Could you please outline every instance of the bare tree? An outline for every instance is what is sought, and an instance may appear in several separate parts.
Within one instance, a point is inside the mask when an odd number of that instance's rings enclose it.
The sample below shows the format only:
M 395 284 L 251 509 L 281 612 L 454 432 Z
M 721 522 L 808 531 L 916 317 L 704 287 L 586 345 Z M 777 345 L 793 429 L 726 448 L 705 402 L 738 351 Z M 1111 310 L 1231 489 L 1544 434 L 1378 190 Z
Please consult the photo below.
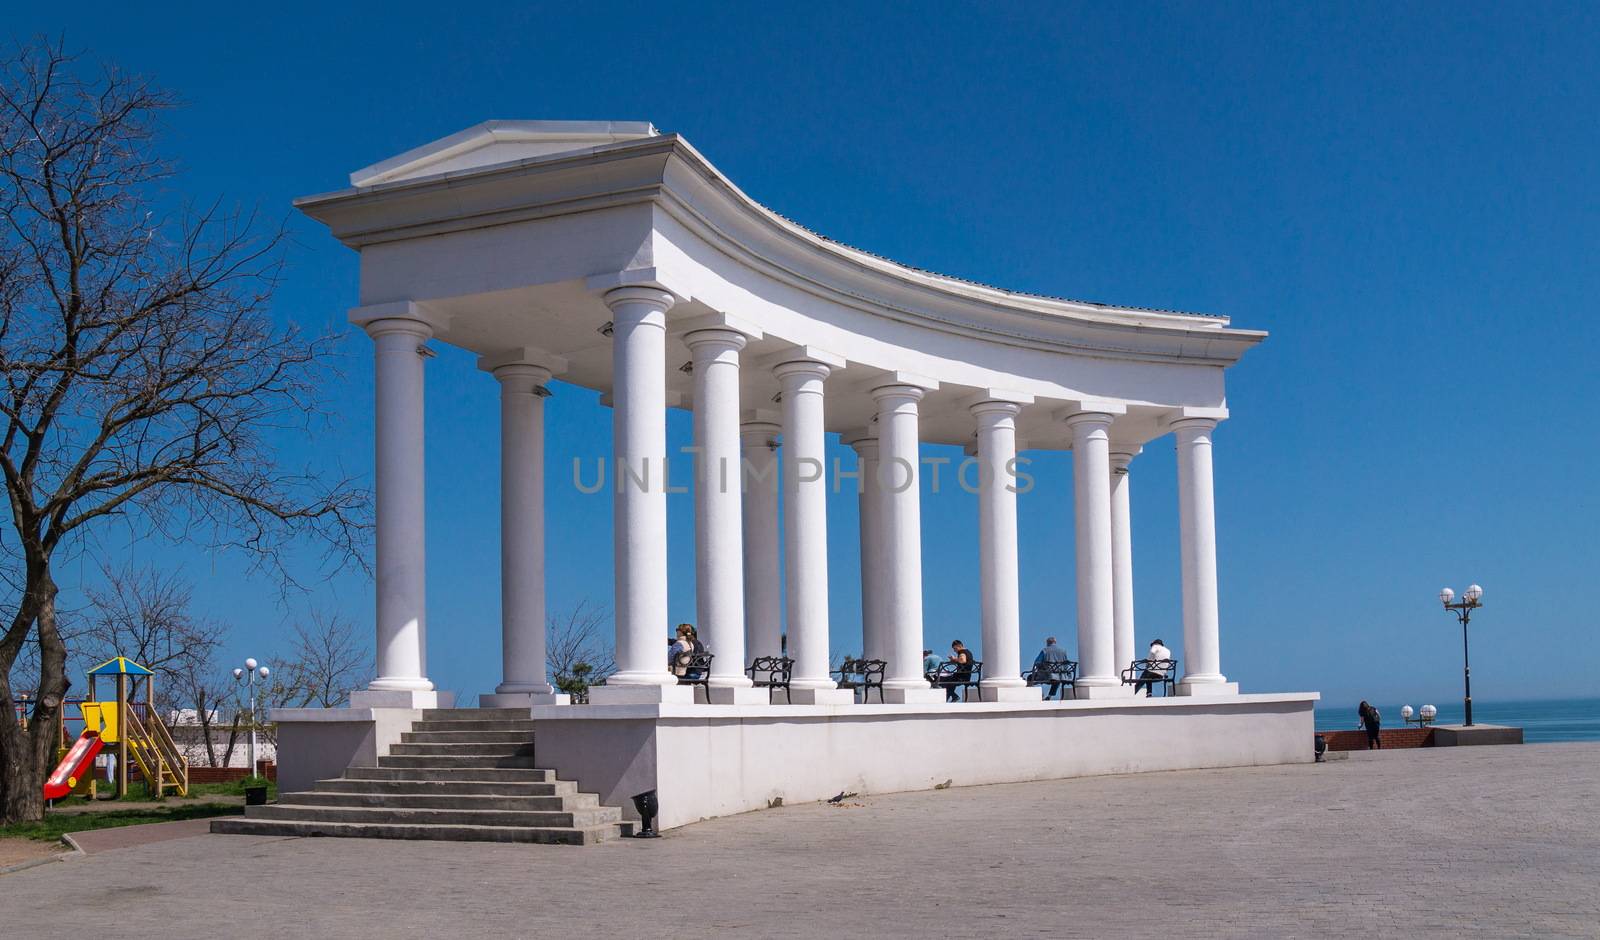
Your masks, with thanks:
M 287 656 L 279 660 L 280 685 L 269 694 L 272 702 L 293 707 L 335 707 L 343 703 L 352 689 L 363 687 L 370 681 L 373 657 L 349 621 L 337 615 L 318 612 L 311 615 L 309 626 L 298 624 L 294 626 L 294 643 Z
M 0 715 L 13 710 L 11 671 L 25 643 L 37 645 L 37 697 L 28 733 L 12 721 L 0 721 L 0 824 L 42 818 L 42 786 L 67 681 L 53 565 L 65 542 L 78 544 L 108 520 L 119 519 L 147 536 L 233 546 L 289 584 L 286 548 L 305 536 L 325 546 L 329 564 L 359 563 L 369 501 L 351 482 L 280 469 L 274 460 L 281 438 L 309 430 L 334 352 L 333 339 L 275 325 L 267 306 L 280 266 L 280 232 L 258 233 L 253 216 L 209 208 L 167 221 L 153 210 L 160 188 L 173 174 L 152 149 L 156 118 L 175 101 L 146 82 L 109 68 L 90 71 L 56 44 L 36 40 L 0 67 L 0 457 L 22 584 L 0 643 Z
M 547 667 L 551 681 L 562 692 L 579 693 L 615 672 L 614 652 L 601 628 L 608 622 L 608 610 L 583 598 L 570 610 L 548 618 L 546 651 Z

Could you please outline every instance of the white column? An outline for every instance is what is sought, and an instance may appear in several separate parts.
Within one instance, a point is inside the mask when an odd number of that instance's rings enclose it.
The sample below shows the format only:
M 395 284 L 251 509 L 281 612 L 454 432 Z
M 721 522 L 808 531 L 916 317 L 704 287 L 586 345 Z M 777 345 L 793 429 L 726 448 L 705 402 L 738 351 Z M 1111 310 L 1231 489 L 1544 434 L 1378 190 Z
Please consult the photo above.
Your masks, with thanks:
M 1182 567 L 1184 641 L 1183 660 L 1184 676 L 1177 688 L 1179 694 L 1192 695 L 1236 694 L 1238 683 L 1229 683 L 1220 671 L 1219 624 L 1211 436 L 1218 422 L 1208 418 L 1183 418 L 1170 425 L 1176 437 L 1180 515 L 1180 536 Z
M 544 513 L 544 398 L 551 371 L 537 364 L 520 362 L 497 365 L 491 369 L 501 388 L 501 573 L 503 678 L 493 695 L 480 696 L 483 707 L 565 703 L 567 696 L 557 696 L 547 678 Z
M 1013 474 L 1016 451 L 1015 420 L 1021 405 L 1005 401 L 982 401 L 970 407 L 977 421 L 977 453 L 979 464 L 980 596 L 984 671 L 979 690 L 984 701 L 1039 701 L 1042 690 L 1038 687 L 1029 688 L 1020 674 L 1020 601 L 1016 493 Z
M 883 634 L 883 618 L 879 588 L 885 577 L 877 478 L 879 445 L 874 428 L 870 426 L 847 442 L 857 454 L 859 531 L 862 626 L 862 657 L 866 659 L 886 659 L 889 644 Z
M 1132 687 L 1122 686 L 1114 669 L 1113 598 L 1113 575 L 1108 437 L 1113 414 L 1086 410 L 1066 418 L 1073 435 L 1079 673 L 1076 689 L 1078 698 L 1118 697 L 1132 694 Z
M 829 675 L 829 632 L 826 527 L 827 478 L 825 473 L 824 382 L 832 368 L 816 360 L 799 360 L 779 364 L 774 371 L 782 384 L 784 517 L 785 523 L 788 647 L 795 664 L 790 683 L 795 703 L 846 704 L 853 702 L 853 691 L 839 689 Z
M 779 541 L 779 476 L 776 456 L 778 425 L 764 422 L 749 422 L 741 426 L 745 470 L 742 514 L 745 638 L 745 650 L 748 658 L 780 655 L 782 645 L 781 560 Z
M 745 669 L 741 490 L 739 354 L 746 342 L 744 335 L 729 329 L 709 329 L 690 332 L 684 338 L 691 351 L 694 386 L 693 421 L 695 447 L 696 583 L 698 630 L 713 658 L 708 701 L 719 704 L 754 704 L 768 701 L 768 690 L 754 689 Z
M 1131 460 L 1143 450 L 1139 445 L 1113 442 L 1109 447 L 1110 467 L 1112 556 L 1113 578 L 1114 666 L 1119 674 L 1135 659 L 1141 658 L 1135 630 L 1130 500 L 1128 469 Z
M 692 700 L 692 687 L 680 687 L 666 667 L 667 593 L 665 342 L 666 312 L 674 302 L 671 294 L 658 288 L 634 286 L 611 289 L 603 297 L 613 313 L 613 440 L 616 476 L 614 482 L 614 563 L 617 672 L 591 693 L 591 702 Z
M 388 705 L 431 708 L 436 700 L 433 684 L 426 677 L 424 450 L 424 358 L 421 346 L 433 335 L 430 325 L 415 319 L 388 318 L 371 321 L 365 328 L 374 342 L 375 429 L 376 677 L 365 692 L 352 695 L 352 705 Z
M 925 390 L 911 385 L 897 384 L 875 388 L 872 393 L 877 405 L 879 437 L 878 491 L 883 573 L 878 601 L 889 652 L 884 684 L 886 701 L 905 703 L 943 702 L 944 691 L 930 687 L 922 672 L 923 626 L 920 511 L 919 439 L 919 404 Z

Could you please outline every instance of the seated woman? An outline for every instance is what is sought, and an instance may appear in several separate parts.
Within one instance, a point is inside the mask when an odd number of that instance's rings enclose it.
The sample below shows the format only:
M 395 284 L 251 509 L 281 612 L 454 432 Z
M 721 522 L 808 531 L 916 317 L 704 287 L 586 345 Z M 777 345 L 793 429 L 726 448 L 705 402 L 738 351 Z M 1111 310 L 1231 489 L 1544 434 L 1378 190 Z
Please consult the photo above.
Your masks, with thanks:
M 703 670 L 690 668 L 693 654 L 705 652 L 705 647 L 698 639 L 695 628 L 688 623 L 678 624 L 676 632 L 677 640 L 669 650 L 669 669 L 673 675 L 681 679 L 698 680 L 704 678 L 702 674 Z

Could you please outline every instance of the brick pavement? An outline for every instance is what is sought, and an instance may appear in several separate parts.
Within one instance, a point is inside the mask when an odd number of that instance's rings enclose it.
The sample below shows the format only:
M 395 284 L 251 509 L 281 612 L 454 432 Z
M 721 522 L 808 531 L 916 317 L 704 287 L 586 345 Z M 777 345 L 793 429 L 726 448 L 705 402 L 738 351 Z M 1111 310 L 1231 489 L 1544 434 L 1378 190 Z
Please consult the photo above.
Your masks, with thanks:
M 999 937 L 1600 936 L 1600 743 L 1362 753 L 1328 764 L 1094 778 L 867 797 L 857 806 L 797 806 L 701 823 L 654 842 L 615 842 L 589 848 L 206 836 L 117 851 L 6 875 L 0 885 L 0 922 L 12 936 L 42 936 L 57 929 L 66 910 L 92 884 L 97 902 L 71 912 L 74 930 L 123 936 L 200 936 L 214 932 L 216 906 L 226 898 L 230 921 L 288 937 L 451 936 L 661 936 L 666 935 Z

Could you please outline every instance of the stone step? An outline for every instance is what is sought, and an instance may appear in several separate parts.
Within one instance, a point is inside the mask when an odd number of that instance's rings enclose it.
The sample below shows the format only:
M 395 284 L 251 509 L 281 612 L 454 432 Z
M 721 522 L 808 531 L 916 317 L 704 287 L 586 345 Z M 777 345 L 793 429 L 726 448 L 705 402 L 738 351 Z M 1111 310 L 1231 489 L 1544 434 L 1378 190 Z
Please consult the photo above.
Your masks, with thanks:
M 526 827 L 457 825 L 388 825 L 380 823 L 344 823 L 276 820 L 242 817 L 230 817 L 212 821 L 212 833 L 272 836 L 313 836 L 455 841 L 476 841 L 584 845 L 614 838 L 631 830 L 628 824 L 610 824 L 587 828 Z
M 329 791 L 315 790 L 280 795 L 279 802 L 296 805 L 356 807 L 395 807 L 424 809 L 501 810 L 555 812 L 598 809 L 598 796 L 591 793 L 574 793 L 562 795 L 499 795 L 478 793 L 403 793 L 372 791 Z
M 422 712 L 422 722 L 465 720 L 469 721 L 486 720 L 529 720 L 532 714 L 528 708 L 455 708 L 451 709 L 427 709 Z
M 344 779 L 424 782 L 441 781 L 458 781 L 535 782 L 555 782 L 554 774 L 551 770 L 526 767 L 353 767 L 347 768 L 343 775 Z
M 286 821 L 402 825 L 487 826 L 517 828 L 588 828 L 621 822 L 621 811 L 614 807 L 599 807 L 570 811 L 481 810 L 393 807 L 350 807 L 281 803 L 246 807 L 246 818 Z
M 317 781 L 314 791 L 332 793 L 356 793 L 397 796 L 408 795 L 470 795 L 540 797 L 577 795 L 576 784 L 568 781 L 528 782 L 463 779 L 441 780 L 379 779 L 358 779 L 341 778 Z
M 533 754 L 533 744 L 528 742 L 489 742 L 467 741 L 448 743 L 403 743 L 391 745 L 389 753 L 393 756 L 441 756 L 472 755 L 502 757 Z
M 458 732 L 481 731 L 520 731 L 530 735 L 534 733 L 537 723 L 530 719 L 513 720 L 509 719 L 489 720 L 470 720 L 465 719 L 449 721 L 418 721 L 413 723 L 411 730 L 415 732 Z
M 505 769 L 534 769 L 534 756 L 529 755 L 455 754 L 447 755 L 402 755 L 385 756 L 378 758 L 380 769 L 438 769 L 461 768 Z
M 531 743 L 533 739 L 532 731 L 512 729 L 507 730 L 422 730 L 402 732 L 401 741 L 407 744 L 442 744 L 465 743 Z

